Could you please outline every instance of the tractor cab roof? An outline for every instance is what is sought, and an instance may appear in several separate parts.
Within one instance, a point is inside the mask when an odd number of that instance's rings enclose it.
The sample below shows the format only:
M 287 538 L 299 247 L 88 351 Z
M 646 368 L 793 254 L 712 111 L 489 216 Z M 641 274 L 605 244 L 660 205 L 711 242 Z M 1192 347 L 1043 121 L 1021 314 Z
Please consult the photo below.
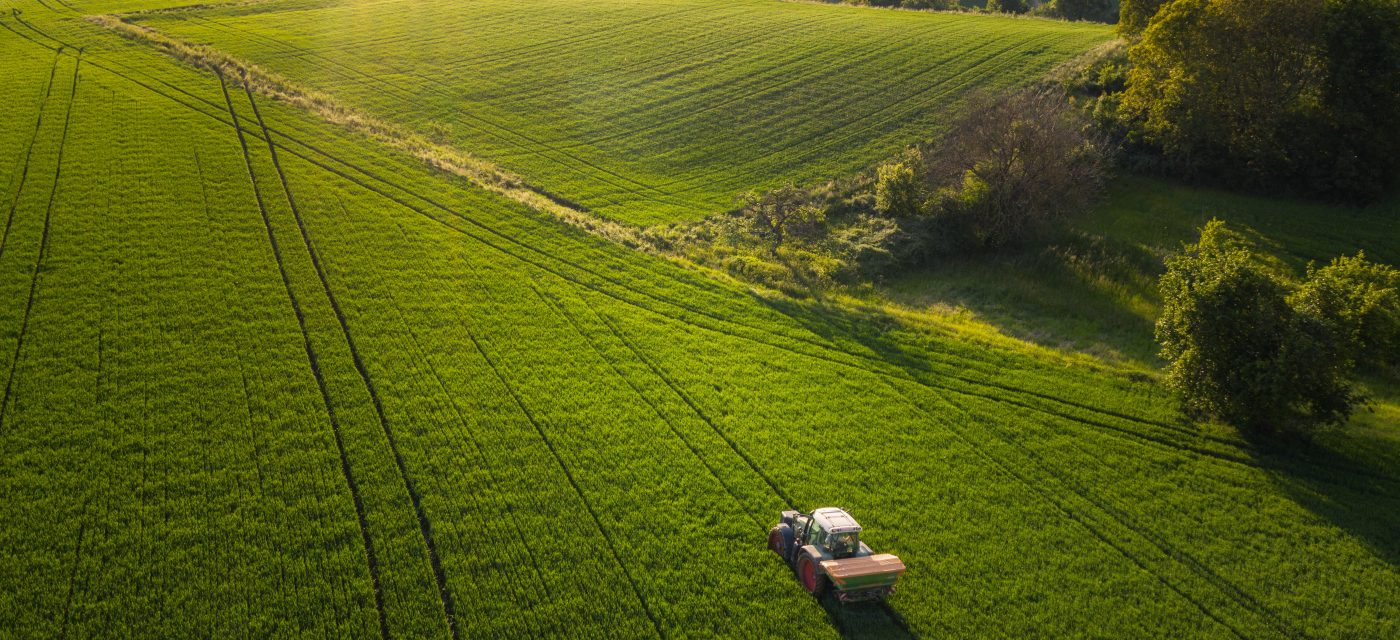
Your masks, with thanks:
M 861 526 L 848 514 L 843 509 L 832 507 L 813 510 L 812 517 L 822 529 L 830 533 L 838 533 L 857 532 L 861 531 Z

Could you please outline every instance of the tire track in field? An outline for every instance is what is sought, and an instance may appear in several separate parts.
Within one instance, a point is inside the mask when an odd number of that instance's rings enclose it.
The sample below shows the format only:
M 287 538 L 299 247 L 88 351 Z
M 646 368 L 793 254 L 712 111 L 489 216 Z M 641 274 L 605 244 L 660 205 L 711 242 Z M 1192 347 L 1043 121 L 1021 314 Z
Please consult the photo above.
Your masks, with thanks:
M 769 330 L 724 318 L 716 313 L 635 288 L 565 257 L 555 255 L 527 244 L 436 201 L 338 158 L 314 146 L 273 130 L 281 136 L 375 181 L 406 193 L 509 243 L 586 273 L 624 290 L 708 319 L 722 326 L 732 325 L 762 334 L 814 347 L 818 354 L 726 329 L 706 325 L 658 310 L 514 251 L 479 234 L 460 228 L 397 196 L 308 155 L 288 149 L 294 155 L 422 215 L 457 233 L 463 234 L 496 250 L 574 284 L 668 320 L 788 352 L 875 374 L 912 382 L 933 389 L 939 389 L 1013 405 L 1083 424 L 1107 429 L 1150 445 L 1155 444 L 1185 453 L 1192 453 L 1254 468 L 1279 469 L 1279 465 L 1203 448 L 1072 415 L 1052 408 L 1010 398 L 955 387 L 924 379 L 907 372 L 879 370 L 891 363 L 876 356 L 847 351 L 813 339 L 776 333 Z M 1029 395 L 1093 413 L 1105 413 L 1098 408 L 1042 393 L 979 380 L 947 371 L 939 371 L 921 362 L 911 363 L 921 374 L 947 377 L 975 388 L 986 388 L 1017 395 Z M 1160 423 L 1124 414 L 1109 412 L 1115 417 L 1152 426 Z M 1372 489 L 1351 485 L 1334 478 L 1317 478 L 1323 481 L 1373 493 Z M 830 354 L 840 354 L 875 366 L 863 366 Z M 1375 476 L 1342 469 L 1334 470 L 1353 475 Z M 1249 452 L 1246 447 L 1226 441 L 1222 443 Z M 1381 481 L 1398 482 L 1394 479 L 1377 476 Z
M 34 146 L 39 135 L 43 119 L 51 94 L 54 78 L 62 56 L 63 47 L 59 47 L 56 51 L 53 63 L 44 94 L 42 99 L 32 135 L 23 157 L 23 163 L 18 186 L 12 199 L 3 233 L 0 237 L 0 256 L 3 256 L 8 239 L 19 200 L 27 180 Z
M 258 481 L 259 499 L 265 498 L 264 483 L 264 473 L 262 467 L 262 451 L 259 443 L 245 361 L 236 343 L 231 348 L 239 369 L 243 402 L 254 463 Z M 218 246 L 227 246 L 222 227 L 215 222 L 211 210 L 208 194 L 207 182 L 198 147 L 191 146 L 200 183 L 201 199 L 206 226 L 218 237 Z M 226 304 L 233 305 L 231 298 L 236 297 L 230 295 L 225 290 Z M 235 290 L 239 284 L 235 275 L 233 283 Z
M 682 442 L 709 473 L 726 491 L 740 509 L 752 518 L 761 531 L 766 531 L 767 526 L 751 512 L 729 483 L 725 481 L 691 441 L 679 431 L 672 421 L 653 400 L 641 391 L 629 376 L 625 375 L 569 313 L 558 303 L 532 285 L 535 294 L 569 324 L 590 346 L 596 355 L 605 361 L 616 375 L 623 380 L 636 395 L 641 398 L 666 425 L 673 434 Z
M 67 637 L 68 628 L 71 620 L 72 604 L 74 598 L 76 581 L 82 556 L 86 530 L 86 515 L 89 503 L 85 498 L 80 513 L 79 526 L 73 553 L 73 562 L 68 579 L 68 585 L 63 608 L 63 615 L 58 638 L 63 639 Z
M 1119 525 L 1144 539 L 1162 554 L 1209 584 L 1242 609 L 1256 616 L 1281 635 L 1292 638 L 1306 638 L 1305 634 L 1294 628 L 1256 598 L 1194 557 L 1135 521 L 1126 513 L 1106 499 L 1098 498 L 1088 489 L 1068 475 L 1056 472 L 1046 460 L 1018 440 L 1004 435 L 998 428 L 988 429 L 999 441 L 1018 450 L 1020 454 L 1056 482 Z M 943 402 L 965 415 L 971 415 L 970 410 L 949 398 L 942 398 Z M 896 388 L 895 390 L 920 412 L 931 418 L 927 410 Z M 964 439 L 973 447 L 972 441 Z
M 273 142 L 250 88 L 245 81 L 243 86 L 271 155 L 272 162 L 295 220 L 306 250 L 322 286 L 322 290 L 333 310 L 351 354 L 354 366 L 370 396 L 381 427 L 389 445 L 402 482 L 412 502 L 422 538 L 426 547 L 451 636 L 455 640 L 459 638 L 453 599 L 448 587 L 430 522 L 422 505 L 420 493 L 408 472 L 393 432 L 386 417 L 378 390 L 368 372 L 342 309 L 329 283 L 319 256 L 311 240 L 303 218 L 290 189 Z
M 378 560 L 368 530 L 364 506 L 357 483 L 353 475 L 340 427 L 319 362 L 306 325 L 305 317 L 291 284 L 256 178 L 248 146 L 222 75 L 216 73 L 239 141 L 254 194 L 284 287 L 294 311 L 303 339 L 303 347 L 323 401 L 340 458 L 342 472 L 352 497 L 372 583 L 379 623 L 381 640 L 386 640 L 390 638 L 380 582 Z
M 1018 471 L 1011 465 L 994 456 L 976 443 L 959 428 L 952 426 L 954 421 L 946 421 L 949 430 L 970 449 L 1030 490 L 1065 516 L 1077 523 L 1102 543 L 1112 548 L 1140 569 L 1152 576 L 1160 583 L 1187 601 L 1210 619 L 1228 630 L 1240 640 L 1250 640 L 1245 634 L 1208 608 L 1195 597 L 1185 591 L 1181 587 L 1149 567 L 1145 561 L 1119 543 L 1082 515 L 1058 500 L 1042 487 Z M 938 422 L 925 408 L 907 397 L 899 387 L 888 380 L 881 378 L 884 383 L 918 412 L 922 414 L 931 421 Z M 1058 479 L 1057 475 L 1042 468 L 1051 477 Z M 961 412 L 966 413 L 960 406 L 949 404 Z M 997 436 L 1005 444 L 1007 438 Z
M 1201 448 L 1123 428 L 1074 416 L 1052 409 L 1005 398 L 950 387 L 893 372 L 883 372 L 823 354 L 815 354 L 741 334 L 729 329 L 719 329 L 658 310 L 567 274 L 442 220 L 425 210 L 308 155 L 280 144 L 285 150 L 319 167 L 389 199 L 454 231 L 482 242 L 492 248 L 568 281 L 593 290 L 618 301 L 672 321 L 864 371 L 912 381 L 930 388 L 938 388 L 1014 405 L 1060 417 L 1073 422 L 1112 429 L 1143 444 L 1153 444 L 1255 468 L 1279 470 L 1280 465 Z M 286 133 L 269 128 L 275 133 L 315 154 L 355 171 L 369 179 L 407 194 L 525 250 L 582 271 L 622 289 L 725 325 L 732 325 L 774 337 L 809 345 L 823 351 L 844 355 L 878 366 L 888 366 L 888 362 L 876 356 L 853 352 L 813 339 L 787 335 L 724 318 L 713 312 L 636 288 L 563 257 L 539 249 L 454 210 L 439 202 L 351 163 Z M 1157 426 L 1199 438 L 1211 438 L 1173 425 L 1083 404 L 1032 390 L 1006 386 L 933 369 L 920 362 L 910 364 L 925 374 L 942 375 L 976 387 L 992 388 L 1009 393 L 1037 397 L 1050 402 L 1149 426 Z M 98 63 L 94 65 L 225 125 L 237 126 L 115 69 Z M 1306 463 L 1354 477 L 1367 477 L 1390 483 L 1400 484 L 1395 478 L 1316 463 Z M 212 103 L 164 80 L 152 77 L 155 81 L 198 102 Z M 1338 479 L 1310 476 L 1330 484 L 1337 484 L 1368 493 L 1375 493 L 1374 489 L 1354 485 Z M 63 46 L 70 46 L 20 19 L 22 25 Z M 16 31 L 0 20 L 0 26 L 44 48 L 56 50 Z M 1239 443 L 1219 441 L 1227 446 L 1245 451 L 1252 450 Z M 977 362 L 968 360 L 951 366 L 966 366 Z M 932 360 L 940 354 L 928 353 Z
M 506 390 L 515 404 L 525 416 L 548 449 L 594 522 L 595 526 L 602 535 L 613 558 L 626 578 L 658 637 L 664 639 L 666 635 L 639 585 L 618 552 L 616 544 L 611 535 L 603 525 L 596 509 L 581 488 L 572 471 L 565 462 L 552 441 L 542 427 L 533 412 L 529 410 L 516 390 L 501 371 L 496 361 L 491 358 L 474 333 L 466 325 L 465 318 L 461 321 L 467 336 L 473 344 L 476 351 L 483 358 L 497 380 Z
M 414 350 L 427 366 L 439 390 L 447 399 L 463 430 L 486 471 L 492 487 L 499 489 L 502 485 L 474 430 L 466 418 L 455 397 L 448 389 L 437 368 L 420 342 L 411 322 L 407 318 L 391 287 L 386 287 L 385 291 L 390 303 L 409 337 Z M 544 577 L 544 573 L 517 517 L 514 506 L 509 499 L 502 494 L 498 493 L 501 505 L 509 516 L 515 532 L 548 599 L 553 599 L 553 593 Z M 368 258 L 368 254 L 359 243 L 354 242 L 361 256 Z M 397 226 L 401 235 L 407 241 L 407 235 L 401 226 Z M 349 217 L 343 202 L 340 203 L 342 214 Z
M 52 213 L 61 180 L 61 173 L 71 117 L 75 102 L 83 51 L 79 48 L 74 68 L 69 97 L 59 141 L 52 186 L 47 201 L 40 244 L 31 278 L 31 282 L 6 385 L 0 403 L 0 434 L 4 431 L 6 412 L 10 404 L 15 376 L 27 333 L 40 278 L 48 255 Z
M 1111 500 L 1097 497 L 1089 489 L 1069 475 L 1053 471 L 1049 462 L 1017 439 L 1001 436 L 1003 442 L 1016 448 L 1025 457 L 1067 489 L 1110 517 L 1114 521 L 1145 539 L 1164 555 L 1178 562 L 1216 588 L 1244 609 L 1258 616 L 1281 634 L 1293 638 L 1304 637 L 1302 633 L 1294 629 L 1274 612 L 1256 598 L 1194 557 L 1135 521 L 1130 515 L 1113 504 Z M 969 409 L 948 398 L 943 398 L 946 403 L 953 406 L 965 414 L 972 413 Z M 1094 458 L 1076 442 L 1072 442 L 1073 446 Z

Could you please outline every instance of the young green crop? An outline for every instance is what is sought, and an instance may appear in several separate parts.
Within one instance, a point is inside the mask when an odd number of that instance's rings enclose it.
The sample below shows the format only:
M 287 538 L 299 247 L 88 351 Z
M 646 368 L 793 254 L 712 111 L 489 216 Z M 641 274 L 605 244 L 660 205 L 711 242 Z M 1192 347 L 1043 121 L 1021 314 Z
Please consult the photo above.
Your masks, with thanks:
M 532 184 L 611 219 L 643 225 L 689 219 L 734 207 L 738 193 L 790 181 L 811 183 L 853 173 L 939 132 L 971 92 L 1023 84 L 1111 36 L 1107 26 L 766 1 L 685 0 L 666 4 L 569 0 L 524 3 L 496 0 L 488 2 L 415 4 L 273 2 L 256 6 L 138 15 L 133 19 L 181 39 L 210 44 L 386 120 L 402 124 L 520 173 Z
M 1400 604 L 1394 537 L 1400 483 L 1384 455 L 1358 456 L 1328 445 L 1308 456 L 1265 450 L 1217 428 L 1183 424 L 1153 381 L 1075 365 L 838 305 L 776 300 L 584 234 L 319 121 L 62 12 L 35 4 L 0 21 L 0 98 L 3 203 L 18 195 L 14 228 L 0 261 L 0 372 L 16 371 L 0 434 L 0 627 L 47 635 L 431 637 L 776 637 L 798 629 L 817 637 L 1052 635 L 1253 637 L 1394 635 Z M 888 606 L 841 607 L 812 600 L 764 545 L 764 531 L 785 507 L 848 506 L 874 549 L 899 554 L 911 568 Z M 16 170 L 34 139 L 25 188 Z M 38 119 L 50 72 L 54 90 Z

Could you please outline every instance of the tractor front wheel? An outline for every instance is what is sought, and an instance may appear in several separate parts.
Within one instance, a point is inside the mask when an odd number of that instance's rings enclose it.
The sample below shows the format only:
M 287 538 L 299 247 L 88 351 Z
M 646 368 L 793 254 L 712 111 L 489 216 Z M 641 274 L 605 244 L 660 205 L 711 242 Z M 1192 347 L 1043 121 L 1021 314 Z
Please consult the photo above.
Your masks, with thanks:
M 799 559 L 796 568 L 798 576 L 807 592 L 819 598 L 827 588 L 827 578 L 818 567 L 810 555 L 803 554 Z
M 790 562 L 791 547 L 793 543 L 791 530 L 786 524 L 780 524 L 771 528 L 768 537 L 768 548 L 782 558 L 786 562 Z

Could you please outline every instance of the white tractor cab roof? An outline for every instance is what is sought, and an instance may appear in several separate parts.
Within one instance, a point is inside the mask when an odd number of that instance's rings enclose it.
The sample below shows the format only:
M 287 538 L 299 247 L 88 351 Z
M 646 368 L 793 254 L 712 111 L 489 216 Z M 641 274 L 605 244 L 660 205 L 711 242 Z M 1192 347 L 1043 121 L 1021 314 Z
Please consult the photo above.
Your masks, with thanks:
M 821 529 L 829 533 L 837 533 L 860 532 L 862 527 L 848 514 L 843 509 L 832 507 L 815 509 L 811 515 Z

